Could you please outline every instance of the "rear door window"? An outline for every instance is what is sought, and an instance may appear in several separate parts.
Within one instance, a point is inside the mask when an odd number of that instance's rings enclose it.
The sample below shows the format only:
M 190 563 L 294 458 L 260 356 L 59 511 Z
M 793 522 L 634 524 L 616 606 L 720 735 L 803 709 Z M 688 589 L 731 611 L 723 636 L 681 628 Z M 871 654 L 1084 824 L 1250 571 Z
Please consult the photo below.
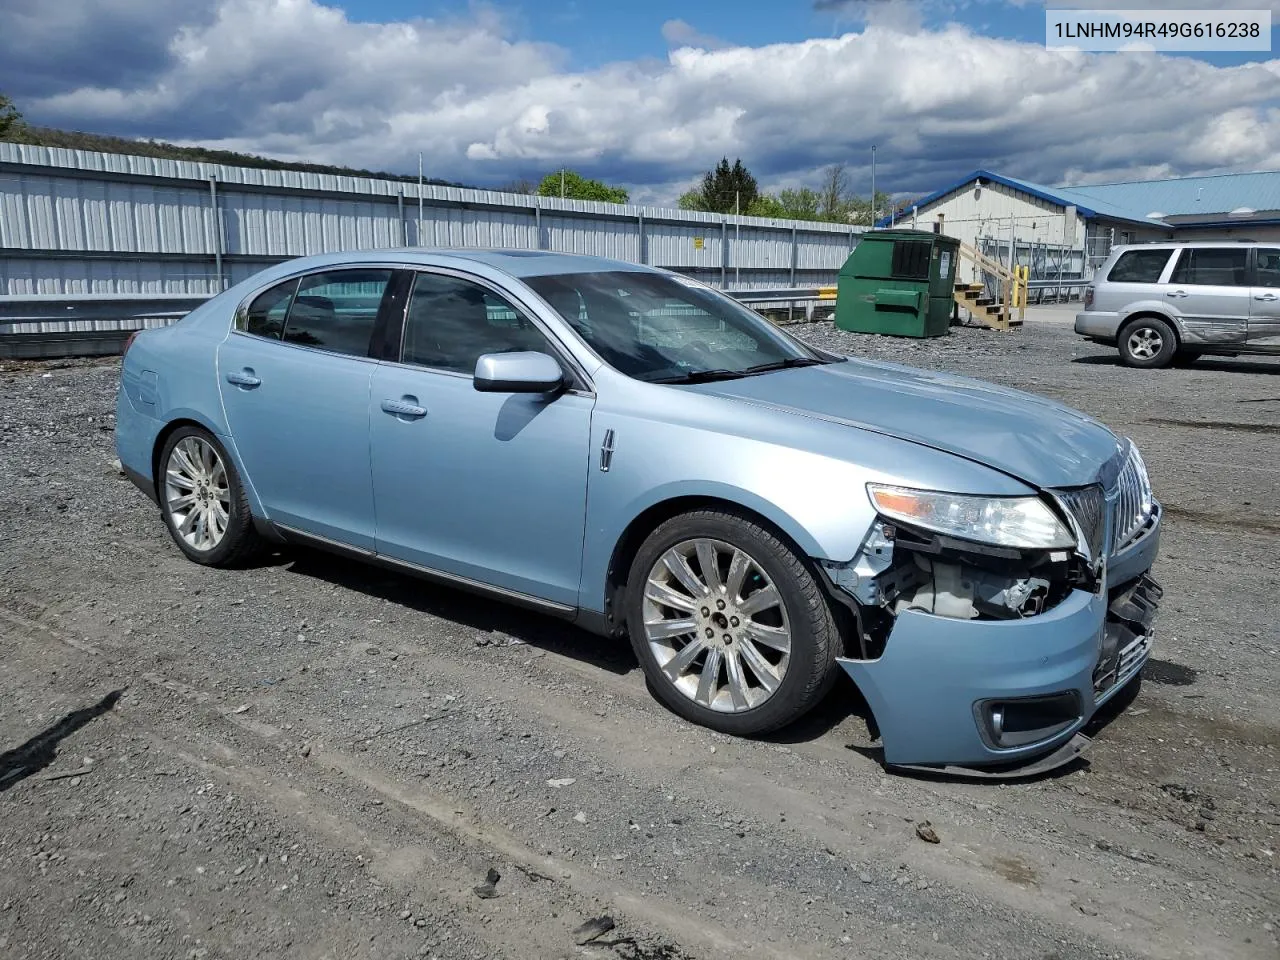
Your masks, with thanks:
M 342 354 L 363 357 L 369 356 L 371 340 L 380 305 L 392 275 L 390 269 L 357 269 L 325 272 L 302 277 L 288 314 L 282 339 L 286 342 Z
M 1172 284 L 1249 287 L 1248 268 L 1248 249 L 1241 247 L 1228 248 L 1187 248 L 1182 251 L 1170 280 Z
M 1258 248 L 1257 253 L 1257 272 L 1256 285 L 1260 287 L 1274 288 L 1280 288 L 1280 248 Z
M 1144 249 L 1130 250 L 1121 254 L 1109 272 L 1107 279 L 1113 282 L 1146 283 L 1157 283 L 1168 261 L 1172 250 L 1166 249 Z

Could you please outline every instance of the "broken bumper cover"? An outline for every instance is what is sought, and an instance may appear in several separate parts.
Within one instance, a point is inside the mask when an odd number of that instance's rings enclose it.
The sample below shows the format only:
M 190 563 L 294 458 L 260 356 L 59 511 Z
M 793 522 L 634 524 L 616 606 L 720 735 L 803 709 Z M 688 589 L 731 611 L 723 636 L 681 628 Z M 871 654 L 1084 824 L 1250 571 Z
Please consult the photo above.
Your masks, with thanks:
M 1071 761 L 1089 741 L 1078 734 L 1099 708 L 1141 671 L 1151 648 L 1151 624 L 1162 591 L 1147 574 L 1159 543 L 1158 521 L 1139 541 L 1111 560 L 1108 594 L 1093 594 L 1079 589 L 1044 614 L 1017 620 L 959 620 L 908 609 L 899 614 L 878 660 L 838 660 L 868 702 L 878 726 L 886 764 L 955 773 L 1031 775 Z

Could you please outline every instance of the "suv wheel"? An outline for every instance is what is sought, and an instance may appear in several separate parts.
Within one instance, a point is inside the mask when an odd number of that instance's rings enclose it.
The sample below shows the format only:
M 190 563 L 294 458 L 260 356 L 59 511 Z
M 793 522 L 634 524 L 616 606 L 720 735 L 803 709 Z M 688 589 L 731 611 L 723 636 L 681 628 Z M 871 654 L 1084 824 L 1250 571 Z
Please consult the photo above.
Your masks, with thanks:
M 1124 364 L 1132 367 L 1147 368 L 1163 368 L 1171 363 L 1178 349 L 1176 335 L 1170 324 L 1161 319 L 1153 317 L 1143 317 L 1131 321 L 1122 329 L 1118 338 L 1119 353 Z
M 661 525 L 642 545 L 631 567 L 626 597 L 627 625 L 633 647 L 655 695 L 673 711 L 691 721 L 732 735 L 756 735 L 782 727 L 804 714 L 825 694 L 834 680 L 840 637 L 827 601 L 815 577 L 791 547 L 754 520 L 730 511 L 707 509 L 678 516 Z

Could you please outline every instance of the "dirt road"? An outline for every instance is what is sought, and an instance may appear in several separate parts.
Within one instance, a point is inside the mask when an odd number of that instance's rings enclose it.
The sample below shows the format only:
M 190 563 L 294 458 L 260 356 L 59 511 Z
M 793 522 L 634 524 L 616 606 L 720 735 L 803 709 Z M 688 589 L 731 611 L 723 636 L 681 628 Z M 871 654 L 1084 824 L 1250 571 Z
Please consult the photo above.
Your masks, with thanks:
M 282 553 L 249 570 L 213 571 L 187 563 L 169 541 L 154 509 L 111 465 L 116 363 L 12 364 L 0 371 L 0 832 L 0 956 L 18 958 L 667 958 L 1277 958 L 1280 917 L 1280 478 L 1280 363 L 1207 360 L 1188 370 L 1132 372 L 1055 324 L 1003 336 L 969 329 L 926 343 L 849 336 L 819 324 L 804 335 L 853 352 L 985 377 L 1069 401 L 1138 440 L 1169 516 L 1157 575 L 1166 590 L 1153 666 L 1132 705 L 1100 726 L 1085 765 L 1035 782 L 1002 785 L 902 778 L 880 768 L 852 687 L 843 680 L 814 718 L 767 741 L 734 740 L 680 722 L 651 699 L 630 651 L 542 618 L 318 553 Z M 927 819 L 941 842 L 922 841 L 916 828 Z M 615 923 L 579 933 L 581 923 L 607 916 Z

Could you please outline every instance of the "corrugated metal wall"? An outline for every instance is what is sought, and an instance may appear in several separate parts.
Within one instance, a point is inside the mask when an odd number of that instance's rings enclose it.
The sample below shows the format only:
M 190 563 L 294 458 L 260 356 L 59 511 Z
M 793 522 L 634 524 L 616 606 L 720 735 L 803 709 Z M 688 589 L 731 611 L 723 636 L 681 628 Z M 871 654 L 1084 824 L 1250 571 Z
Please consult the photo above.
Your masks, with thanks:
M 681 270 L 713 283 L 757 288 L 832 284 L 862 230 L 844 225 L 730 216 L 432 186 L 422 187 L 422 219 L 417 183 L 246 168 L 0 143 L 0 294 L 151 293 L 213 293 L 279 260 L 321 252 L 405 246 L 468 246 L 543 249 L 597 255 Z

